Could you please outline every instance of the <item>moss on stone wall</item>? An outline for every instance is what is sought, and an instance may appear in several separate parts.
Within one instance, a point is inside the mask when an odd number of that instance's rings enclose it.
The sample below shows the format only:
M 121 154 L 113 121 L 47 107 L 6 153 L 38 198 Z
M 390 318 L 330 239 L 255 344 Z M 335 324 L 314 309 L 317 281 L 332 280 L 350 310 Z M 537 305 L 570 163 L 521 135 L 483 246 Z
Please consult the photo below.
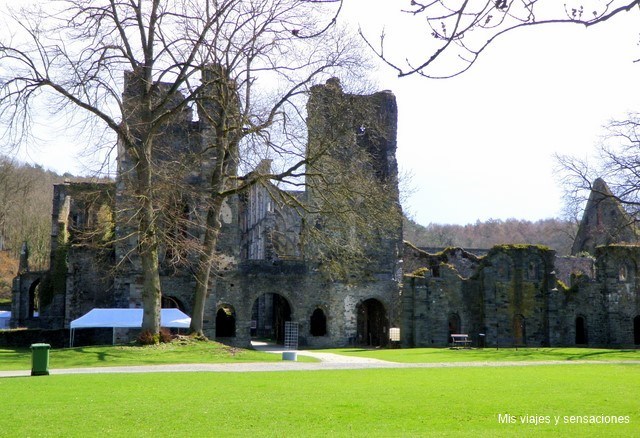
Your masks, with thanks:
M 501 245 L 496 245 L 490 250 L 489 255 L 495 254 L 499 252 L 517 250 L 532 250 L 547 251 L 551 251 L 550 247 L 543 245 L 521 244 L 503 244 Z

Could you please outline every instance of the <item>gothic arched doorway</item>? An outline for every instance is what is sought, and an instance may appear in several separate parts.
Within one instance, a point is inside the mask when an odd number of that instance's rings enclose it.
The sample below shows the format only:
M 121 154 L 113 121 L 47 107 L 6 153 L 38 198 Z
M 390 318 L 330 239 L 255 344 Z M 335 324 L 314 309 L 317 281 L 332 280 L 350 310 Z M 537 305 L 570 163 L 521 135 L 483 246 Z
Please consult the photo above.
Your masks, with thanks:
M 384 306 L 379 300 L 373 299 L 368 299 L 358 304 L 356 309 L 357 313 L 357 339 L 359 344 L 370 346 L 379 346 L 386 345 L 388 341 L 388 321 Z
M 279 344 L 284 344 L 285 334 L 285 322 L 290 321 L 292 312 L 289 303 L 286 298 L 278 294 L 266 293 L 257 298 L 254 303 L 252 309 L 252 337 L 264 338 L 275 342 Z

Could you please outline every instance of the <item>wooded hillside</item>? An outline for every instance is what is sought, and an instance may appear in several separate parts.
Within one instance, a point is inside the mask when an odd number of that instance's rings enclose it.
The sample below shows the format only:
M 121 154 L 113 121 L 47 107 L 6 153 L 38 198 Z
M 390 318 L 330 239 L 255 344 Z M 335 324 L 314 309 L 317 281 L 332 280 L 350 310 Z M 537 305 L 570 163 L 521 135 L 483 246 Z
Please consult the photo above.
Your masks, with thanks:
M 558 219 L 546 219 L 533 222 L 524 220 L 510 219 L 504 221 L 491 219 L 485 222 L 478 221 L 474 224 L 461 225 L 431 224 L 424 226 L 418 224 L 409 219 L 405 219 L 404 226 L 404 239 L 419 247 L 433 247 L 437 248 L 450 247 L 475 248 L 488 249 L 495 245 L 508 243 L 513 244 L 535 244 L 548 246 L 556 251 L 558 255 L 569 255 L 577 228 L 577 224 Z
M 29 249 L 29 261 L 31 270 L 42 270 L 48 268 L 51 230 L 51 216 L 53 185 L 63 182 L 65 178 L 73 178 L 72 175 L 59 175 L 38 165 L 34 166 L 17 162 L 7 157 L 0 157 L 0 300 L 10 300 L 12 280 L 17 273 L 19 256 L 23 242 L 27 242 Z

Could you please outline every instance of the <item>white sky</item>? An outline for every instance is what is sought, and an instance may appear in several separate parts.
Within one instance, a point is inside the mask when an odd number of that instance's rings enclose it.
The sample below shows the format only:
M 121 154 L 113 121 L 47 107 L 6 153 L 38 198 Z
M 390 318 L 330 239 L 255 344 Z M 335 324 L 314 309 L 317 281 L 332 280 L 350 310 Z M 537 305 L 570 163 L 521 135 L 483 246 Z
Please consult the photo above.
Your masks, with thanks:
M 640 90 L 636 81 L 640 66 L 631 62 L 640 56 L 638 26 L 640 13 L 636 10 L 591 29 L 565 25 L 540 27 L 507 34 L 486 51 L 474 67 L 460 77 L 444 80 L 433 80 L 417 77 L 397 79 L 392 71 L 383 68 L 375 74 L 380 88 L 393 90 L 397 98 L 399 107 L 398 158 L 400 168 L 413 174 L 411 184 L 416 191 L 404 205 L 406 212 L 420 223 L 472 223 L 477 220 L 514 218 L 536 220 L 560 215 L 562 206 L 561 193 L 555 173 L 554 152 L 584 157 L 592 153 L 607 121 L 639 108 Z M 399 9 L 408 4 L 409 0 L 347 0 L 346 13 L 365 28 L 366 33 L 375 38 L 383 23 L 390 39 L 405 30 L 407 17 L 399 18 Z M 30 160 L 60 172 L 85 173 L 87 169 L 77 163 L 74 140 L 65 140 L 31 151 Z M 420 38 L 410 37 L 395 49 L 399 55 L 415 53 L 421 48 Z
M 607 121 L 639 108 L 640 88 L 636 86 L 640 65 L 632 63 L 640 56 L 638 45 L 640 13 L 635 10 L 604 24 L 587 29 L 578 26 L 558 25 L 513 31 L 498 39 L 469 71 L 453 79 L 433 80 L 417 77 L 397 79 L 388 71 L 380 76 L 380 85 L 396 94 L 399 108 L 398 159 L 401 168 L 413 174 L 412 185 L 416 191 L 404 205 L 406 212 L 419 223 L 472 223 L 477 220 L 512 218 L 534 220 L 560 216 L 562 208 L 562 194 L 555 173 L 554 153 L 585 157 L 592 154 Z M 383 21 L 388 40 L 403 29 L 393 26 L 393 10 L 408 5 L 409 1 L 346 0 L 369 35 L 375 35 Z M 412 39 L 397 47 L 399 58 L 420 51 L 420 40 Z

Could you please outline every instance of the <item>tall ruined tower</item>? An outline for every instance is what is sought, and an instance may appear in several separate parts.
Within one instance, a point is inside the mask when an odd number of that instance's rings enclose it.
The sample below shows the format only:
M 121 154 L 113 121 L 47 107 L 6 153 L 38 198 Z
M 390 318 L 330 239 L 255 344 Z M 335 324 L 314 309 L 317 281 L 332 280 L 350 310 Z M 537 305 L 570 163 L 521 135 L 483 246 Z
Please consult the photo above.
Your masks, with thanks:
M 357 251 L 356 246 L 363 248 L 365 257 L 369 260 L 366 268 L 371 274 L 395 277 L 397 269 L 402 240 L 402 214 L 399 202 L 398 175 L 396 156 L 397 138 L 397 106 L 395 96 L 388 90 L 369 95 L 357 95 L 344 93 L 338 79 L 332 78 L 324 85 L 313 86 L 307 106 L 308 116 L 308 156 L 307 201 L 319 210 L 316 222 L 307 224 L 307 231 L 312 227 L 324 234 L 319 239 L 324 239 L 340 247 L 331 249 L 321 243 L 320 248 L 325 247 L 323 256 L 332 257 L 331 252 L 341 252 L 347 259 Z
M 142 97 L 144 92 L 151 101 L 151 111 L 163 122 L 158 126 L 154 126 L 151 156 L 159 241 L 159 258 L 163 297 L 180 302 L 183 309 L 188 310 L 195 284 L 190 267 L 197 261 L 197 250 L 212 191 L 212 176 L 222 151 L 235 148 L 219 147 L 221 141 L 229 141 L 228 126 L 237 126 L 238 103 L 234 84 L 226 79 L 219 67 L 207 66 L 202 69 L 202 87 L 191 97 L 175 89 L 171 83 L 155 82 L 148 88 L 137 72 L 126 72 L 123 97 L 124 117 L 135 137 L 142 139 L 147 132 L 136 133 L 136 120 L 144 114 Z M 116 182 L 116 238 L 115 251 L 119 271 L 115 281 L 115 305 L 119 307 L 136 307 L 140 305 L 142 285 L 142 265 L 137 250 L 137 223 L 132 220 L 137 204 L 135 161 L 119 143 L 117 160 L 118 170 Z M 220 251 L 231 258 L 237 258 L 238 250 L 237 199 L 232 197 L 224 201 L 221 218 L 223 226 L 219 241 Z M 233 153 L 224 170 L 225 175 L 237 175 L 237 154 Z M 192 111 L 186 101 L 193 103 L 197 111 L 198 120 L 194 120 Z
M 572 249 L 573 255 L 583 252 L 595 254 L 595 247 L 619 243 L 637 243 L 638 238 L 634 222 L 615 197 L 603 179 L 599 178 L 594 181 L 592 188 Z

